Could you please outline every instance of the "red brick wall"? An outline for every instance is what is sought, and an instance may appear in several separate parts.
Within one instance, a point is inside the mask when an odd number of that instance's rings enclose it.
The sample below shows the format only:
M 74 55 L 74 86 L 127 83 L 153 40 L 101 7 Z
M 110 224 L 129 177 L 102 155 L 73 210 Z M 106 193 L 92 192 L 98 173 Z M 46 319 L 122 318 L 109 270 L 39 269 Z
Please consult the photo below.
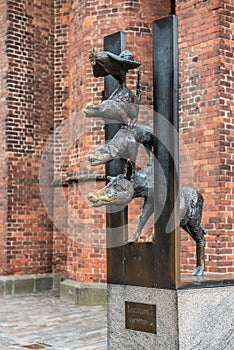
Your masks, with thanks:
M 6 79 L 8 67 L 8 62 L 6 54 L 6 45 L 7 19 L 7 7 L 5 1 L 1 0 L 0 3 L 0 33 L 1 31 L 0 40 L 0 142 L 1 146 L 0 159 L 0 275 L 4 274 L 5 266 L 5 255 L 6 239 L 7 207 L 7 166 L 6 149 L 5 128 L 5 124 L 7 112 L 7 98 Z
M 103 78 L 94 79 L 88 57 L 89 51 L 93 48 L 103 50 L 103 36 L 122 30 L 127 33 L 127 47 L 142 64 L 143 110 L 138 123 L 151 124 L 152 96 L 152 20 L 169 15 L 173 6 L 167 1 L 138 0 L 134 1 L 91 1 L 81 2 L 69 0 L 14 0 L 6 2 L 0 0 L 0 26 L 1 30 L 0 45 L 0 79 L 1 85 L 0 110 L 1 114 L 0 131 L 2 151 L 0 157 L 0 273 L 5 274 L 59 271 L 67 272 L 69 277 L 82 281 L 104 281 L 106 277 L 105 266 L 105 210 L 93 210 L 85 197 L 92 188 L 104 186 L 102 181 L 66 182 L 67 176 L 75 177 L 88 174 L 92 169 L 103 174 L 103 168 L 91 169 L 86 156 L 103 140 L 103 129 L 101 121 L 87 120 L 81 112 L 88 101 L 100 102 L 102 96 Z M 188 150 L 186 160 L 184 147 L 181 151 L 181 183 L 193 185 L 203 193 L 205 200 L 204 217 L 203 221 L 208 232 L 206 254 L 207 272 L 233 273 L 233 208 L 234 204 L 233 183 L 233 120 L 233 51 L 231 42 L 233 29 L 231 14 L 233 9 L 231 0 L 180 0 L 175 3 L 179 22 L 180 122 L 181 137 Z M 190 271 L 195 265 L 195 244 L 186 234 L 182 233 L 181 261 L 183 271 Z M 135 201 L 129 208 L 129 231 L 133 230 L 140 210 L 139 201 Z M 128 86 L 135 89 L 135 72 L 128 76 Z M 45 194 L 48 214 L 43 205 L 40 190 Z M 40 166 L 46 181 L 39 184 Z M 50 148 L 47 141 L 52 134 Z M 54 179 L 52 172 L 54 166 Z
M 8 191 L 7 226 L 5 274 L 47 272 L 51 271 L 52 247 L 52 225 L 45 210 L 40 196 L 39 179 L 39 173 L 42 150 L 53 127 L 53 1 L 25 0 L 13 0 L 7 2 L 8 18 L 8 23 L 6 41 L 6 54 L 9 62 L 7 75 L 8 107 L 6 138 L 8 169 Z
M 203 193 L 205 201 L 203 221 L 208 232 L 206 239 L 207 243 L 206 252 L 206 272 L 229 273 L 234 272 L 233 259 L 233 241 L 234 237 L 233 224 L 233 170 L 232 166 L 233 122 L 231 115 L 233 106 L 233 57 L 233 49 L 231 44 L 232 22 L 231 12 L 233 8 L 230 1 L 201 1 L 178 1 L 176 10 L 179 20 L 179 51 L 180 73 L 180 124 L 181 136 L 187 146 L 193 169 L 193 179 L 187 172 L 183 164 L 183 157 L 181 157 L 181 179 L 184 184 L 191 183 Z M 195 262 L 194 247 L 187 235 L 182 234 L 182 269 L 187 272 Z
M 65 184 L 66 170 L 67 164 L 66 159 L 69 146 L 69 126 L 66 122 L 69 118 L 70 113 L 69 106 L 69 23 L 69 19 L 71 8 L 71 1 L 67 0 L 54 0 L 54 126 L 55 130 L 54 137 L 54 194 L 53 205 L 54 209 L 53 216 L 54 227 L 53 238 L 53 268 L 54 272 L 66 272 L 67 254 L 67 201 L 64 197 L 66 193 L 67 188 L 60 184 Z
M 219 176 L 220 192 L 220 212 L 218 218 L 220 222 L 216 224 L 218 226 L 213 225 L 212 229 L 216 231 L 218 244 L 217 255 L 217 262 L 220 266 L 217 271 L 215 266 L 212 271 L 234 273 L 234 192 L 233 188 L 234 178 L 234 153 L 233 155 L 234 127 L 233 119 L 234 113 L 234 59 L 233 36 L 234 28 L 233 23 L 234 5 L 232 0 L 224 0 L 220 5 L 219 15 L 220 21 L 220 78 L 219 82 L 220 88 L 220 116 L 222 127 L 220 141 L 220 172 Z M 213 260 L 212 255 L 208 259 Z

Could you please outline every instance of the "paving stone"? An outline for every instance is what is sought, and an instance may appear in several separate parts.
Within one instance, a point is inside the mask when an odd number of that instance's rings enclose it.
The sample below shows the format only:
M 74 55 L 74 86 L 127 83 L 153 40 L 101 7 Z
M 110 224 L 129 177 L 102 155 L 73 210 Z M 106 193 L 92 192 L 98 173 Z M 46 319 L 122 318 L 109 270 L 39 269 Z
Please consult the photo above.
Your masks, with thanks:
M 0 350 L 22 350 L 22 346 L 38 343 L 50 345 L 50 347 L 44 348 L 50 350 L 107 350 L 107 312 L 105 307 L 101 306 L 76 306 L 71 303 L 61 301 L 51 293 L 41 294 L 36 294 L 13 295 L 0 298 Z

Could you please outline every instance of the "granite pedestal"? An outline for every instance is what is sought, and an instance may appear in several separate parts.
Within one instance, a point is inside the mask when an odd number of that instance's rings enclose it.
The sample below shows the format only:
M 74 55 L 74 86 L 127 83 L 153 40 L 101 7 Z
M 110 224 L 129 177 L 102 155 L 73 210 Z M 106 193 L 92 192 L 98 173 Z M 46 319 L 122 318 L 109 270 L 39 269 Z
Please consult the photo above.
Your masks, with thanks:
M 229 283 L 225 284 L 217 284 L 212 286 L 208 284 L 195 285 L 175 290 L 170 290 L 139 287 L 124 285 L 108 285 L 108 300 L 109 304 L 108 313 L 108 350 L 177 350 L 175 349 L 184 350 L 229 350 L 233 349 L 234 339 L 234 304 L 233 300 L 234 294 L 234 284 Z M 156 334 L 147 332 L 138 331 L 126 328 L 126 301 L 145 304 L 156 305 Z M 142 317 L 138 315 L 138 321 Z

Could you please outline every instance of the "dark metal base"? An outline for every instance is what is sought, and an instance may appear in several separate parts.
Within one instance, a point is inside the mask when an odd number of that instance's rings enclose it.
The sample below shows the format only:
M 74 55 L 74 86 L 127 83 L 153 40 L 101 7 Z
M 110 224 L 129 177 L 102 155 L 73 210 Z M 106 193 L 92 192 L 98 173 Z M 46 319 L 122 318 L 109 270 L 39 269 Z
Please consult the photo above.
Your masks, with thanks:
M 154 256 L 155 249 L 154 244 L 150 243 L 126 243 L 126 245 L 114 248 L 107 249 L 107 259 L 108 263 L 107 270 L 107 276 L 108 283 L 113 284 L 128 285 L 146 287 L 152 288 L 155 287 Z
M 229 286 L 234 286 L 234 275 L 230 274 L 231 275 L 217 274 L 205 274 L 204 276 L 196 277 L 198 276 L 193 276 L 189 274 L 181 274 L 181 279 L 180 288 L 178 289 L 197 288 L 205 288 Z

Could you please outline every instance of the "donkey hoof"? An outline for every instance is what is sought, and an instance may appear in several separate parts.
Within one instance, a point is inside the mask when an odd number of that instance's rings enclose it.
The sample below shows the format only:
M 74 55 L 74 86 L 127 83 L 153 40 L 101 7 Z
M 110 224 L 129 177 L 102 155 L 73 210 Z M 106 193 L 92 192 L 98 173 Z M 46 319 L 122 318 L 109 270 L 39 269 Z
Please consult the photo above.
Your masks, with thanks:
M 197 277 L 202 276 L 203 276 L 204 272 L 204 266 L 199 266 L 193 271 L 192 276 L 199 276 Z

